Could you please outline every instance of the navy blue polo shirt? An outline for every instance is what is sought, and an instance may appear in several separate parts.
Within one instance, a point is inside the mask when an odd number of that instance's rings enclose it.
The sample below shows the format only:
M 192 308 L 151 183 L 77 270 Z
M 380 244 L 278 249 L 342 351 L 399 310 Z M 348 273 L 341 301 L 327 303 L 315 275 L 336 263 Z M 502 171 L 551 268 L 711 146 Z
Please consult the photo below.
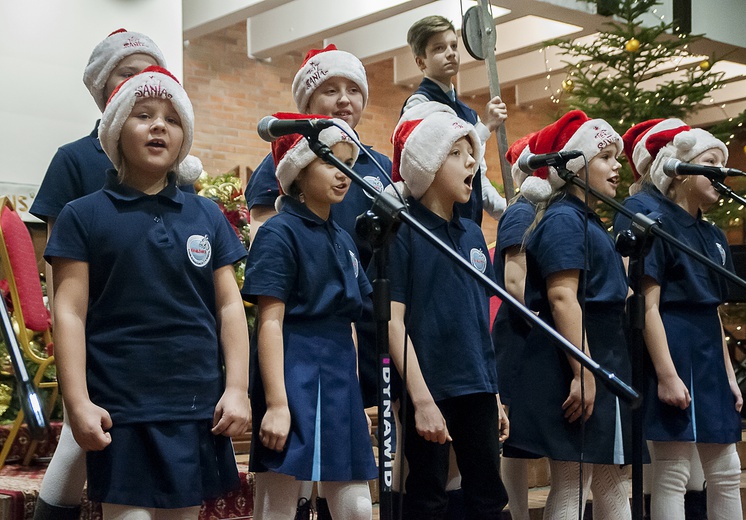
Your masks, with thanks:
M 660 306 L 662 311 L 673 305 L 718 305 L 727 299 L 728 287 L 726 279 L 698 261 L 656 236 L 653 241 L 652 247 L 645 259 L 645 275 L 650 276 L 661 286 Z M 722 267 L 734 273 L 734 267 L 730 250 L 724 233 L 713 224 L 702 219 L 700 214 L 695 218 L 668 198 L 663 197 L 660 202 L 660 218 L 662 229 Z
M 661 210 L 661 204 L 667 199 L 653 184 L 645 184 L 638 193 L 627 198 L 622 202 L 623 206 L 636 214 L 639 213 L 654 219 L 659 218 Z M 631 219 L 621 213 L 617 213 L 614 218 L 613 224 L 614 236 L 625 230 L 630 229 L 631 225 Z
M 582 280 L 584 276 L 586 251 L 584 237 L 584 219 L 588 217 L 588 260 L 586 302 L 590 304 L 616 304 L 624 302 L 627 294 L 627 278 L 621 255 L 615 249 L 614 241 L 604 227 L 598 216 L 577 197 L 568 194 L 553 203 L 548 207 L 544 216 L 530 236 L 526 249 L 527 257 L 526 303 L 529 308 L 536 311 L 548 311 L 548 304 L 546 280 L 549 275 L 566 270 L 580 270 L 581 276 L 578 291 L 578 299 L 582 296 Z
M 521 196 L 506 208 L 498 223 L 494 262 L 495 275 L 498 283 L 501 287 L 505 288 L 505 281 L 504 277 L 505 265 L 504 257 L 506 250 L 512 247 L 523 245 L 526 232 L 533 222 L 535 217 L 535 208 L 526 198 Z
M 489 292 L 479 282 L 440 253 L 428 242 L 406 226 L 401 226 L 390 248 L 389 274 L 392 300 L 406 305 L 405 320 L 424 378 L 435 401 L 476 393 L 498 393 L 495 353 L 489 331 Z M 473 221 L 456 216 L 447 222 L 414 199 L 409 198 L 410 213 L 432 232 L 488 277 L 495 277 L 481 229 Z
M 330 217 L 352 236 L 359 251 L 363 268 L 367 267 L 372 255 L 372 249 L 368 242 L 360 238 L 355 231 L 355 223 L 357 216 L 370 209 L 372 200 L 357 184 L 352 183 L 343 201 L 332 206 Z M 256 205 L 273 206 L 279 194 L 279 189 L 275 173 L 275 165 L 271 154 L 268 154 L 255 170 L 249 180 L 246 190 L 246 198 L 249 209 Z M 365 154 L 361 152 L 353 169 L 367 181 L 381 190 L 390 184 L 388 180 Z M 390 176 L 392 164 L 388 157 L 367 146 L 365 147 Z
M 349 234 L 330 218 L 325 221 L 312 212 L 302 204 L 289 196 L 283 196 L 280 213 L 267 220 L 259 229 L 248 256 L 242 294 L 247 301 L 256 302 L 256 296 L 269 296 L 277 298 L 285 303 L 285 321 L 310 319 L 315 320 L 331 317 L 343 317 L 352 322 L 359 319 L 362 311 L 362 298 L 370 294 L 372 289 L 358 258 L 356 247 Z
M 115 424 L 171 420 L 201 420 L 211 418 L 216 404 L 224 389 L 216 321 L 214 271 L 241 259 L 247 254 L 224 215 L 213 201 L 177 190 L 171 175 L 170 184 L 156 195 L 147 195 L 117 182 L 115 170 L 109 170 L 105 188 L 70 203 L 62 210 L 51 234 L 45 253 L 47 261 L 60 257 L 87 262 L 89 266 L 89 301 L 86 325 L 87 380 L 91 400 L 109 412 Z
M 29 212 L 45 222 L 50 218 L 56 219 L 66 203 L 99 190 L 103 187 L 106 181 L 106 171 L 114 167 L 102 148 L 98 136 L 99 120 L 90 134 L 76 141 L 64 145 L 58 149 L 50 164 Z M 194 193 L 194 187 L 190 185 L 179 188 L 188 193 Z

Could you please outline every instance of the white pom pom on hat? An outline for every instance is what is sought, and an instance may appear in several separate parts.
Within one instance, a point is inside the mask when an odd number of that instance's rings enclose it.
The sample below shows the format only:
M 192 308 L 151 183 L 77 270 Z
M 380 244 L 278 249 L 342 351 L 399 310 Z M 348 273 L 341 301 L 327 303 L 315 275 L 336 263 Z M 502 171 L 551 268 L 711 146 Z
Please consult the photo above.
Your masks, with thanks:
M 161 51 L 151 38 L 141 33 L 118 29 L 108 36 L 95 47 L 91 54 L 83 76 L 83 81 L 91 94 L 100 110 L 104 111 L 107 101 L 105 94 L 106 83 L 114 69 L 125 57 L 135 54 L 146 54 L 154 58 L 158 66 L 166 68 L 166 61 Z
M 294 78 L 292 85 L 292 92 L 298 111 L 303 113 L 307 112 L 310 99 L 314 91 L 325 81 L 333 77 L 344 77 L 354 82 L 361 89 L 363 96 L 363 106 L 367 105 L 368 95 L 368 85 L 366 71 L 361 61 L 351 53 L 337 49 L 334 44 L 329 44 L 323 49 L 313 49 L 309 50 L 300 68 Z
M 181 185 L 192 184 L 202 172 L 201 162 L 196 157 L 188 156 L 193 141 L 194 121 L 193 107 L 186 92 L 176 78 L 168 70 L 155 66 L 151 66 L 122 82 L 112 93 L 103 113 L 99 129 L 99 139 L 105 152 L 116 168 L 120 168 L 122 160 L 118 146 L 123 125 L 131 113 L 136 101 L 145 98 L 157 98 L 169 100 L 180 117 L 183 134 L 183 140 L 176 162 L 175 172 L 177 176 L 177 183 Z
M 441 103 L 430 101 L 415 106 L 404 113 L 397 124 L 391 139 L 394 146 L 394 153 L 392 171 L 392 180 L 396 183 L 403 183 L 406 188 L 402 195 L 410 194 L 417 199 L 421 198 L 433 182 L 435 175 L 445 161 L 454 143 L 462 137 L 468 137 L 472 146 L 474 159 L 478 165 L 481 160 L 483 151 L 480 140 L 473 125 L 459 118 L 451 108 Z

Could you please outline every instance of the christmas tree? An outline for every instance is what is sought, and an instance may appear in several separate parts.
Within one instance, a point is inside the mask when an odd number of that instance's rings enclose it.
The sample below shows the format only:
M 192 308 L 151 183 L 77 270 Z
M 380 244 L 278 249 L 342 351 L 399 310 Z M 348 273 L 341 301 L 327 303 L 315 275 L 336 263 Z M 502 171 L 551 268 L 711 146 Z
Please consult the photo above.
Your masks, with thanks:
M 562 83 L 561 97 L 555 100 L 566 108 L 579 108 L 594 118 L 602 118 L 608 121 L 622 133 L 634 124 L 648 119 L 674 117 L 686 120 L 688 115 L 694 113 L 710 100 L 711 92 L 724 86 L 724 73 L 716 71 L 713 67 L 717 61 L 716 56 L 702 57 L 690 52 L 690 45 L 703 37 L 681 33 L 676 20 L 667 21 L 657 15 L 658 0 L 603 0 L 604 13 L 611 16 L 610 20 L 592 40 L 556 40 L 545 43 L 547 47 L 555 46 L 566 59 L 567 77 Z M 732 215 L 737 213 L 738 204 L 726 201 L 709 215 L 722 229 L 734 225 Z M 728 142 L 746 118 L 744 113 L 737 118 L 732 118 L 711 129 L 718 137 Z M 622 175 L 622 185 L 617 194 L 621 200 L 627 195 L 627 187 L 633 181 L 630 167 L 625 164 Z M 652 18 L 660 21 L 652 24 L 648 22 Z

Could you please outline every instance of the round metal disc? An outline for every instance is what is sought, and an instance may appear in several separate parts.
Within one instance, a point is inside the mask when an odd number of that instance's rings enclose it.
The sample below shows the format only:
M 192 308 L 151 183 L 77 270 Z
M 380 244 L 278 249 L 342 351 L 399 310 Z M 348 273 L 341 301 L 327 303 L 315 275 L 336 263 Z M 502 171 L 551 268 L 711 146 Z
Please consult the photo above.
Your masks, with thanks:
M 467 51 L 475 60 L 485 60 L 486 57 L 483 52 L 482 30 L 481 23 L 481 8 L 478 6 L 471 6 L 463 16 L 462 27 L 462 38 Z

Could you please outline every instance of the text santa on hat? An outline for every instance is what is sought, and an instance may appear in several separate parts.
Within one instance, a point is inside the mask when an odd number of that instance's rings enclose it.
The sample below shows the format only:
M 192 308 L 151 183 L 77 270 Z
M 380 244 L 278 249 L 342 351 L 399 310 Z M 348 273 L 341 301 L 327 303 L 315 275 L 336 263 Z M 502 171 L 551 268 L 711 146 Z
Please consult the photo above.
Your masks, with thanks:
M 651 180 L 661 193 L 666 194 L 673 179 L 665 173 L 664 166 L 669 159 L 677 159 L 683 162 L 690 162 L 703 153 L 712 149 L 717 149 L 722 152 L 726 163 L 729 155 L 727 147 L 723 142 L 705 130 L 698 128 L 692 128 L 678 119 L 667 119 L 650 129 L 646 136 L 645 147 L 652 160 L 649 173 Z
M 351 53 L 337 49 L 333 43 L 322 49 L 313 49 L 308 52 L 292 83 L 292 92 L 298 111 L 303 113 L 307 112 L 312 93 L 324 82 L 333 77 L 341 77 L 351 80 L 360 88 L 363 98 L 363 106 L 367 105 L 368 95 L 368 89 L 367 76 L 362 62 Z
M 312 151 L 306 138 L 300 134 L 290 134 L 281 137 L 272 142 L 271 148 L 274 162 L 276 167 L 275 172 L 282 196 L 286 194 L 291 195 L 293 191 L 291 187 L 301 171 L 319 157 Z M 348 143 L 352 148 L 352 158 L 353 164 L 357 159 L 359 151 L 357 146 L 348 135 L 354 135 L 352 130 L 347 123 L 342 120 L 321 115 L 311 114 L 283 113 L 275 113 L 272 117 L 285 120 L 308 119 L 329 119 L 339 126 L 331 126 L 322 130 L 318 136 L 319 141 L 330 148 L 339 142 Z M 277 208 L 279 201 L 279 197 L 276 203 Z
M 118 29 L 112 33 L 94 48 L 84 72 L 83 81 L 102 113 L 106 106 L 105 87 L 110 75 L 120 62 L 128 56 L 135 54 L 145 54 L 151 56 L 160 67 L 166 68 L 166 61 L 161 51 L 151 38 L 141 33 Z
M 471 144 L 475 161 L 475 169 L 481 160 L 483 152 L 481 142 L 473 126 L 469 123 L 459 118 L 451 108 L 441 103 L 430 101 L 415 106 L 404 113 L 397 124 L 391 139 L 394 146 L 394 153 L 392 169 L 392 179 L 404 197 L 411 196 L 419 200 L 431 185 L 437 172 L 446 160 L 454 143 L 463 137 L 467 137 Z M 393 188 L 386 188 L 390 194 Z
M 202 172 L 202 164 L 196 157 L 188 155 L 192 145 L 194 130 L 194 114 L 192 105 L 184 89 L 179 82 L 168 70 L 155 66 L 151 66 L 122 82 L 112 93 L 104 110 L 99 128 L 99 139 L 103 149 L 118 171 L 121 171 L 122 161 L 119 145 L 120 136 L 123 125 L 131 113 L 136 101 L 145 98 L 158 98 L 170 101 L 179 116 L 183 133 L 183 141 L 173 170 L 177 176 L 177 184 L 184 185 L 193 183 Z
M 566 170 L 577 173 L 592 159 L 608 146 L 615 145 L 617 156 L 623 152 L 623 142 L 621 137 L 604 119 L 590 119 L 582 110 L 572 110 L 552 124 L 531 135 L 528 144 L 531 154 L 545 154 L 563 151 L 580 150 L 584 155 L 570 160 L 565 164 Z M 547 201 L 552 194 L 565 184 L 554 167 L 538 168 L 532 175 L 527 176 L 520 186 L 521 191 L 526 198 L 533 202 Z

